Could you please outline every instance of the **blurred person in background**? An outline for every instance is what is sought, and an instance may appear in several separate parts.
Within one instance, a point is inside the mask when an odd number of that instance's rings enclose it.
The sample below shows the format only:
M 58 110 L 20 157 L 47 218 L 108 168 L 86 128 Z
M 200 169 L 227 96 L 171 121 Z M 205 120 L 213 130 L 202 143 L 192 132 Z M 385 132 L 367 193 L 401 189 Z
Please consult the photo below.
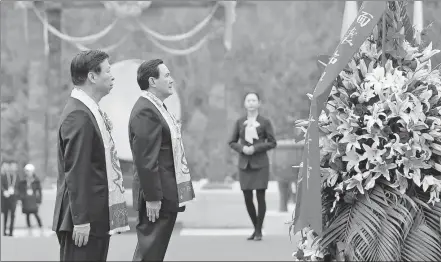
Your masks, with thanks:
M 262 240 L 262 228 L 266 210 L 266 206 L 265 193 L 268 186 L 269 179 L 270 165 L 267 151 L 274 149 L 277 145 L 272 124 L 270 120 L 260 115 L 259 110 L 261 103 L 259 95 L 254 92 L 250 92 L 245 95 L 244 105 L 247 112 L 246 115 L 238 119 L 234 126 L 232 135 L 229 144 L 232 149 L 239 153 L 239 159 L 238 164 L 240 185 L 243 192 L 246 207 L 251 220 L 254 227 L 254 231 L 248 240 Z M 258 213 L 253 202 L 253 192 L 255 189 L 258 206 Z
M 22 213 L 26 215 L 26 220 L 28 229 L 33 229 L 30 220 L 30 216 L 32 213 L 37 221 L 39 228 L 42 229 L 42 224 L 40 216 L 38 214 L 39 207 L 41 203 L 42 199 L 42 190 L 40 180 L 35 173 L 35 168 L 33 164 L 28 164 L 24 167 L 25 177 L 19 183 L 18 187 L 21 203 L 22 201 Z
M 18 196 L 18 192 L 17 188 L 19 179 L 18 178 L 18 167 L 16 161 L 9 162 L 11 163 L 3 162 L 1 169 L 1 206 L 2 212 L 4 216 L 3 235 L 6 236 L 13 236 L 14 225 L 15 219 L 15 213 L 17 204 Z M 7 225 L 8 219 L 10 213 L 10 219 L 9 234 L 6 233 L 7 229 Z

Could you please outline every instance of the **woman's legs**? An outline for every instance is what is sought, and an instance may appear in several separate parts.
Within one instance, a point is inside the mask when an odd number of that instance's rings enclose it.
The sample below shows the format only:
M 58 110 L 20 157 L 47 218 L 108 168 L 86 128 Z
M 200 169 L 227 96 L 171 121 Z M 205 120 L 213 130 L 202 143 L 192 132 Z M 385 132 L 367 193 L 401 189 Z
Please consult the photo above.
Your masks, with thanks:
M 257 216 L 256 209 L 253 202 L 253 190 L 243 190 L 243 191 L 245 202 L 246 207 L 251 220 L 256 232 L 257 220 Z M 255 231 L 248 239 L 250 240 L 254 239 L 255 235 Z
M 32 228 L 30 220 L 30 213 L 26 213 L 25 216 L 26 214 L 26 220 L 28 228 Z
M 4 220 L 3 231 L 3 235 L 6 236 L 8 218 L 9 208 L 7 207 L 6 206 L 4 211 L 6 212 L 3 212 Z
M 41 219 L 38 214 L 38 212 L 35 212 L 34 215 L 40 228 L 42 228 L 42 224 Z
M 265 195 L 266 189 L 258 189 L 256 191 L 258 206 L 258 213 L 256 227 L 256 237 L 260 239 L 257 240 L 260 240 L 262 236 L 262 229 L 265 216 L 266 212 L 266 204 Z

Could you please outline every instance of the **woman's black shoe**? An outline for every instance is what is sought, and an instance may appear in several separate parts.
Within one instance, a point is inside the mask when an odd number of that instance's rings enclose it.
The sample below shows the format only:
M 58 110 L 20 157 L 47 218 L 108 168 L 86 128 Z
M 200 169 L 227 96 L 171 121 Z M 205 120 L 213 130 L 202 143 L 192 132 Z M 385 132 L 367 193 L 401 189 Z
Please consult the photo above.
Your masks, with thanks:
M 248 236 L 247 240 L 254 240 L 256 235 L 256 234 L 254 231 L 253 233 L 249 238 Z
M 259 234 L 255 234 L 255 236 L 254 240 L 257 241 L 261 241 L 262 239 L 262 234 L 261 233 Z

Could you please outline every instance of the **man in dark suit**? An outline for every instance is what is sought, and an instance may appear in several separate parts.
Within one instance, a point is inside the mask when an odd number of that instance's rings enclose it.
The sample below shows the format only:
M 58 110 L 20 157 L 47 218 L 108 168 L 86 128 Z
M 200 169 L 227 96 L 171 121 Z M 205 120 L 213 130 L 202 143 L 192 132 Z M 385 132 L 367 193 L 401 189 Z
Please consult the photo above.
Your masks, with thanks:
M 15 219 L 15 215 L 18 198 L 18 186 L 19 182 L 17 162 L 13 161 L 9 163 L 6 162 L 2 164 L 1 185 L 1 208 L 4 215 L 4 220 L 3 235 L 13 236 L 14 227 Z M 8 217 L 10 213 L 10 219 L 9 234 L 6 233 L 7 227 Z
M 110 72 L 109 56 L 105 52 L 93 50 L 79 53 L 71 62 L 71 78 L 75 87 L 62 113 L 58 133 L 58 171 L 57 192 L 52 230 L 56 231 L 60 246 L 60 261 L 106 261 L 110 238 L 109 233 L 110 226 L 109 217 L 109 189 L 107 176 L 105 146 L 104 138 L 100 129 L 103 119 L 97 117 L 96 113 L 99 109 L 98 102 L 112 90 L 114 79 Z
M 163 261 L 175 223 L 178 212 L 184 211 L 185 207 L 180 205 L 179 199 L 182 199 L 181 192 L 178 199 L 177 180 L 175 175 L 174 152 L 172 146 L 171 127 L 163 116 L 168 112 L 163 101 L 173 93 L 173 80 L 168 69 L 159 58 L 141 64 L 137 73 L 137 81 L 142 91 L 151 98 L 141 96 L 136 102 L 132 110 L 129 122 L 129 137 L 134 163 L 133 204 L 138 213 L 137 235 L 138 241 L 134 255 L 133 261 Z M 190 195 L 190 199 L 195 196 Z

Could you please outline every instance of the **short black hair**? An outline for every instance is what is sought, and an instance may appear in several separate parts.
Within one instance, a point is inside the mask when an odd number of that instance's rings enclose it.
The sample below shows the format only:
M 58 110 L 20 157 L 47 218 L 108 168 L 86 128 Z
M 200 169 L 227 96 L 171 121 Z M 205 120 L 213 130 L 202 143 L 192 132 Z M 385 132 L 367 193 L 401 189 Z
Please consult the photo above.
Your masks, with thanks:
M 144 61 L 139 67 L 137 71 L 137 81 L 139 86 L 141 90 L 148 90 L 149 86 L 149 78 L 154 76 L 155 80 L 159 78 L 160 74 L 158 66 L 161 64 L 163 64 L 163 60 L 159 59 L 153 59 L 148 61 Z
M 246 92 L 243 98 L 243 101 L 245 101 L 246 97 L 251 94 L 257 95 L 256 96 L 259 102 L 260 100 L 260 95 L 255 91 L 248 91 L 250 92 Z
M 74 85 L 79 86 L 84 85 L 87 79 L 89 72 L 94 72 L 100 75 L 101 71 L 101 67 L 100 64 L 107 59 L 109 59 L 109 55 L 106 52 L 98 50 L 89 50 L 87 51 L 83 51 L 79 53 L 72 59 L 71 66 L 71 78 Z

